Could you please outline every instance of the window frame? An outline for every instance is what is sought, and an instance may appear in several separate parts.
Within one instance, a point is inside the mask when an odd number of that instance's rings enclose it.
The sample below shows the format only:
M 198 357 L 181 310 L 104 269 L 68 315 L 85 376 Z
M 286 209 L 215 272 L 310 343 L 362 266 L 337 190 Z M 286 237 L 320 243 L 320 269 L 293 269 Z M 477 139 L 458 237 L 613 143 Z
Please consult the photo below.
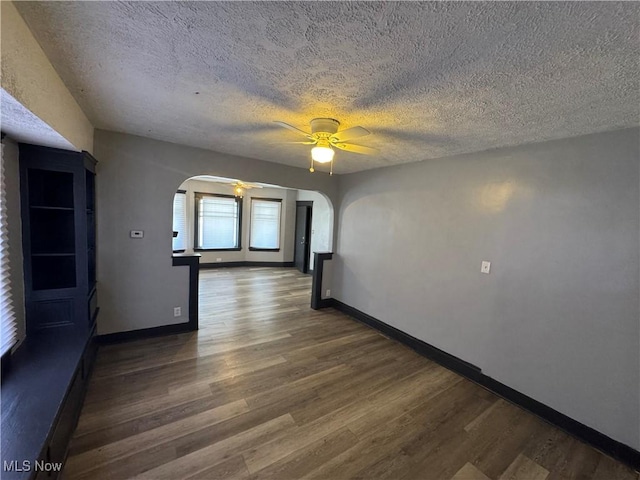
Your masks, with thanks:
M 183 233 L 185 237 L 188 229 L 187 215 L 188 217 L 188 205 L 187 190 L 179 189 L 174 195 L 174 203 L 175 201 L 175 195 L 179 194 L 183 194 L 185 198 L 184 199 L 184 206 L 185 226 L 184 224 L 185 230 Z M 171 249 L 173 253 L 185 253 L 187 246 L 187 238 L 184 238 L 184 249 Z M 171 243 L 173 244 L 173 238 Z
M 282 214 L 282 209 L 283 199 L 279 198 L 274 198 L 252 197 L 251 200 L 250 212 L 249 227 L 249 251 L 275 252 L 279 252 L 281 248 L 281 244 Z M 251 237 L 253 233 L 253 203 L 254 200 L 261 201 L 278 203 L 280 207 L 278 227 L 278 248 L 269 248 L 251 247 Z
M 243 199 L 240 197 L 233 195 L 222 194 L 203 192 L 194 192 L 194 236 L 193 243 L 195 252 L 212 251 L 242 251 L 242 221 Z M 199 202 L 202 197 L 211 197 L 230 198 L 235 200 L 238 209 L 237 226 L 236 224 L 238 244 L 237 247 L 229 248 L 203 248 L 198 246 L 199 232 Z

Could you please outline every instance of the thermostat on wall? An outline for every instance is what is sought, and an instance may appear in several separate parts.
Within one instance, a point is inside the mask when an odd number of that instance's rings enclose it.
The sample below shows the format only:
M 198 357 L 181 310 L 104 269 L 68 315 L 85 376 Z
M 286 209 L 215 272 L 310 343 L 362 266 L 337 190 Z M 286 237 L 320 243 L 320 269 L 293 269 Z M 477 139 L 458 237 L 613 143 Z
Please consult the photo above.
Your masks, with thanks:
M 130 233 L 130 237 L 133 238 L 143 238 L 144 234 L 144 232 L 140 230 L 131 230 Z

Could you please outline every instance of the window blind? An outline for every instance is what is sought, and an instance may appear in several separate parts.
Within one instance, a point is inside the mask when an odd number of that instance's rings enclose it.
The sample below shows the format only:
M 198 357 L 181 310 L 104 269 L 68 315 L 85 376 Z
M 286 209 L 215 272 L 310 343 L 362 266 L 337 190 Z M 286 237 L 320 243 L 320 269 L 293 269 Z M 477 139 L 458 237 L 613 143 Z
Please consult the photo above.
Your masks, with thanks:
M 1 144 L 0 149 L 0 356 L 8 352 L 15 343 L 16 339 L 16 321 L 14 312 L 11 292 L 8 237 L 8 230 L 6 200 L 5 169 L 4 162 L 4 144 Z
M 173 251 L 186 250 L 187 241 L 186 236 L 187 231 L 186 218 L 187 212 L 186 197 L 186 192 L 180 191 L 174 195 L 173 210 L 173 231 L 178 233 L 177 237 L 173 237 Z
M 279 244 L 281 206 L 281 201 L 271 200 L 252 199 L 251 208 L 250 243 L 250 248 L 267 249 L 279 249 Z
M 195 198 L 197 203 L 198 231 L 197 247 L 203 249 L 218 249 L 237 248 L 239 245 L 238 237 L 239 231 L 239 204 L 235 197 L 200 196 Z

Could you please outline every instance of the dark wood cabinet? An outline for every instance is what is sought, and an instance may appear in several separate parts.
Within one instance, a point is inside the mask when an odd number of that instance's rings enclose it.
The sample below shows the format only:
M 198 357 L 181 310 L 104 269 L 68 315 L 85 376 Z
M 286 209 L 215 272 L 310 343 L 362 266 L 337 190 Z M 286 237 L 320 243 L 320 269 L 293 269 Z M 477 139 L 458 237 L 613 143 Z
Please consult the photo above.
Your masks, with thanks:
M 2 429 L 1 448 L 3 458 L 20 462 L 64 462 L 71 437 L 76 426 L 96 354 L 96 321 L 99 309 L 96 282 L 95 159 L 86 152 L 74 152 L 20 143 L 20 183 L 27 337 L 12 355 L 10 371 L 2 379 Z M 12 479 L 57 478 L 60 473 L 12 468 L 3 472 L 2 478 Z
M 28 335 L 38 334 L 49 329 L 69 329 L 81 334 L 91 332 L 97 311 L 95 290 L 96 282 L 95 213 L 95 160 L 88 152 L 75 152 L 25 144 L 20 144 L 20 167 L 26 318 Z

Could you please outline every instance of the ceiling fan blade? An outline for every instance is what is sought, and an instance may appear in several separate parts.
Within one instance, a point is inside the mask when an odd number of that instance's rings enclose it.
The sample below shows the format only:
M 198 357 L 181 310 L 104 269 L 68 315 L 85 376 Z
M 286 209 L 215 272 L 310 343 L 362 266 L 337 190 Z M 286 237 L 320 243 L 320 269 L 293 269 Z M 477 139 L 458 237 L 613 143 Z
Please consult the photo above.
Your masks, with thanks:
M 272 145 L 285 144 L 297 144 L 308 145 L 312 145 L 318 143 L 315 141 L 311 141 L 303 142 L 305 141 L 302 141 L 298 142 L 279 142 Z
M 330 137 L 336 141 L 341 142 L 348 141 L 353 139 L 362 137 L 370 134 L 369 130 L 359 126 L 349 128 L 338 132 Z
M 260 188 L 262 188 L 262 186 L 250 183 L 241 182 L 230 184 L 234 187 L 245 189 Z
M 291 125 L 284 122 L 278 121 L 273 122 L 279 125 L 292 131 L 302 135 L 308 138 L 312 138 L 311 135 Z
M 378 153 L 378 150 L 373 148 L 359 145 L 340 143 L 336 143 L 332 145 L 340 149 L 350 152 L 361 154 L 370 155 L 374 155 Z

